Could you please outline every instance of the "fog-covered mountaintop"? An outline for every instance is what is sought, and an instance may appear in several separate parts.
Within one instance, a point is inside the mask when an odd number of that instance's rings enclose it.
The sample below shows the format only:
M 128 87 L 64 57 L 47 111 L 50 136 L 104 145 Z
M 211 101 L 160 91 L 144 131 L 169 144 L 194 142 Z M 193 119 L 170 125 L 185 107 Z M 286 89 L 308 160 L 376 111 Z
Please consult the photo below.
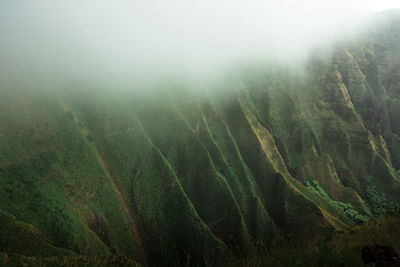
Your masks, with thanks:
M 213 85 L 216 90 L 199 91 L 187 90 L 184 83 L 158 83 L 157 89 L 146 95 L 131 94 L 125 91 L 97 90 L 98 83 L 89 83 L 78 78 L 54 89 L 39 75 L 41 83 L 19 76 L 15 68 L 6 69 L 2 62 L 2 70 L 11 70 L 8 82 L 0 85 L 0 261 L 5 264 L 67 265 L 89 263 L 95 265 L 142 263 L 151 266 L 182 264 L 197 265 L 220 265 L 251 255 L 256 247 L 267 246 L 279 235 L 288 236 L 306 243 L 378 218 L 397 207 L 400 202 L 400 30 L 398 11 L 390 11 L 383 14 L 365 30 L 336 42 L 328 49 L 323 46 L 313 50 L 302 63 L 300 70 L 292 65 L 263 63 L 251 65 Z M 354 261 L 362 264 L 358 253 Z

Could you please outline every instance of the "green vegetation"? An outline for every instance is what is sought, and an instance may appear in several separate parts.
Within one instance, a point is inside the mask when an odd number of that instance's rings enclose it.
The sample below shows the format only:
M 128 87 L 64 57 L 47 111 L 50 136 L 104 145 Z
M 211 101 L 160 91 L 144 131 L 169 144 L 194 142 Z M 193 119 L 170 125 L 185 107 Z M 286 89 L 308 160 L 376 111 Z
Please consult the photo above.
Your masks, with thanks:
M 377 217 L 381 217 L 389 213 L 393 213 L 395 211 L 399 209 L 399 204 L 393 201 L 391 201 L 387 200 L 386 195 L 385 193 L 378 193 L 376 186 L 376 185 L 372 184 L 375 179 L 375 178 L 371 176 L 367 176 L 366 179 L 367 183 L 366 190 L 366 200 L 370 205 L 373 212 Z
M 270 246 L 258 248 L 255 253 L 243 261 L 232 261 L 232 266 L 325 266 L 364 266 L 362 259 L 361 252 L 364 247 L 371 244 L 376 244 L 393 247 L 396 251 L 400 251 L 400 230 L 398 226 L 400 222 L 400 215 L 398 211 L 379 219 L 374 219 L 365 224 L 358 226 L 349 228 L 331 235 L 327 235 L 311 243 L 306 243 L 290 236 L 281 235 L 276 238 Z
M 319 184 L 318 180 L 313 180 L 311 184 L 308 182 L 306 182 L 306 186 L 311 189 L 314 193 L 327 200 L 331 203 L 332 206 L 340 210 L 350 219 L 355 223 L 358 224 L 364 223 L 369 221 L 370 218 L 366 216 L 361 215 L 355 210 L 351 204 L 332 200 Z
M 30 257 L 24 256 L 17 254 L 5 254 L 0 252 L 0 263 L 4 266 L 16 266 L 14 267 L 23 266 L 41 267 L 44 266 L 52 267 L 67 266 L 77 266 L 96 267 L 100 266 L 104 267 L 111 266 L 131 266 L 133 267 L 141 265 L 131 260 L 125 256 L 117 255 L 113 255 L 106 257 L 92 257 L 82 256 L 60 257 Z
M 266 264 L 297 266 L 360 265 L 359 248 L 368 241 L 396 246 L 394 226 L 399 217 L 377 219 L 400 204 L 400 130 L 399 55 L 400 33 L 393 27 L 383 26 L 349 42 L 336 44 L 331 51 L 314 51 L 301 73 L 285 66 L 258 66 L 242 73 L 234 87 L 206 92 L 187 89 L 184 85 L 164 84 L 159 89 L 140 96 L 130 92 L 113 93 L 83 89 L 75 92 L 1 88 L 0 103 L 0 258 L 2 265 L 36 265 L 40 266 L 130 264 L 137 262 L 146 265 L 221 265 L 250 258 L 253 265 Z

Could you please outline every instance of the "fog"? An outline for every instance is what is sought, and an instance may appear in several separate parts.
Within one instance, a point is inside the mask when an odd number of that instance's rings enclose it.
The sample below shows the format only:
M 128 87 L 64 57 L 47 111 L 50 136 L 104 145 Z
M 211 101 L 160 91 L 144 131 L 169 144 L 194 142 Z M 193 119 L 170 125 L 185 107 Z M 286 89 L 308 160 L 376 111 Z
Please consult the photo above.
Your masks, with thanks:
M 28 84 L 32 86 L 57 86 L 83 83 L 101 87 L 138 89 L 140 84 L 158 82 L 167 79 L 193 81 L 217 79 L 232 69 L 254 62 L 275 61 L 291 64 L 301 62 L 307 57 L 310 50 L 317 45 L 325 45 L 348 33 L 363 21 L 368 13 L 362 1 L 341 0 L 331 1 L 303 0 L 299 1 L 289 0 L 272 1 L 252 0 L 142 0 L 79 0 L 62 1 L 52 0 L 1 0 L 0 5 L 0 78 L 2 88 L 16 84 Z

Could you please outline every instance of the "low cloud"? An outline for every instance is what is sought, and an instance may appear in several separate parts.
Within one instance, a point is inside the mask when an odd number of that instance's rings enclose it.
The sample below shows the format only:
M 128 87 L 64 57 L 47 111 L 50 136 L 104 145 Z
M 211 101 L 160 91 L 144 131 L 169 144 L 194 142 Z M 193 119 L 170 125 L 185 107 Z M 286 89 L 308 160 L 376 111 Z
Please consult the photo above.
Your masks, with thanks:
M 22 82 L 36 86 L 57 86 L 62 84 L 89 83 L 95 86 L 136 88 L 138 84 L 157 81 L 168 78 L 187 80 L 212 79 L 239 65 L 259 61 L 276 60 L 289 63 L 303 61 L 313 46 L 330 42 L 360 23 L 367 13 L 361 1 L 340 0 L 332 1 L 302 0 L 304 1 L 220 0 L 185 1 L 181 0 L 81 0 L 62 1 L 46 0 L 26 1 L 4 0 L 0 2 L 0 78 L 4 87 L 14 83 Z

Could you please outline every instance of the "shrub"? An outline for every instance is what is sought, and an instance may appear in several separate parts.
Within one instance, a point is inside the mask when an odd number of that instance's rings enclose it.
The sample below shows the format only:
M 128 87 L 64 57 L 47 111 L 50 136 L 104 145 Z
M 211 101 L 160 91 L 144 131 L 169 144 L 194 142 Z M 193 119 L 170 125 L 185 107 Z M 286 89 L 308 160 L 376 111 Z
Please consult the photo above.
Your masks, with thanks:
M 357 212 L 350 203 L 346 203 L 338 201 L 332 200 L 329 196 L 319 184 L 318 180 L 313 180 L 311 184 L 308 182 L 306 182 L 306 186 L 311 189 L 314 193 L 325 199 L 329 201 L 330 204 L 339 210 L 347 217 L 352 221 L 357 224 L 359 224 L 364 223 L 369 221 L 369 217 L 367 216 L 362 215 Z

